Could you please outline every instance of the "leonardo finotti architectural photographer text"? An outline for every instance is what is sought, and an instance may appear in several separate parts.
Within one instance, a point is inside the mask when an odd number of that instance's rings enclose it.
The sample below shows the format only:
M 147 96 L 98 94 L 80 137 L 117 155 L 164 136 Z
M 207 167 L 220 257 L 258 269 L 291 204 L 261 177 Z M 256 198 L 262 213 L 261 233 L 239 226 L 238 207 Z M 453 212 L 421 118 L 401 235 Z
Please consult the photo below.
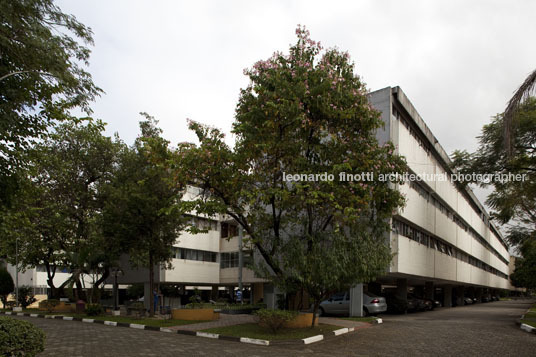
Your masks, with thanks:
M 434 174 L 422 173 L 418 174 L 414 173 L 406 173 L 402 174 L 396 173 L 376 174 L 373 172 L 351 173 L 341 172 L 337 175 L 325 172 L 313 174 L 291 174 L 283 172 L 283 181 L 290 182 L 305 182 L 328 181 L 335 181 L 335 179 L 341 182 L 371 182 L 376 180 L 382 182 L 393 182 L 432 181 L 447 182 L 445 181 L 460 182 L 474 182 L 485 183 L 498 182 L 502 183 L 512 181 L 525 181 L 527 178 L 527 174 L 478 174 L 474 173 L 468 174 L 455 173 L 450 175 L 446 173 L 438 174 Z

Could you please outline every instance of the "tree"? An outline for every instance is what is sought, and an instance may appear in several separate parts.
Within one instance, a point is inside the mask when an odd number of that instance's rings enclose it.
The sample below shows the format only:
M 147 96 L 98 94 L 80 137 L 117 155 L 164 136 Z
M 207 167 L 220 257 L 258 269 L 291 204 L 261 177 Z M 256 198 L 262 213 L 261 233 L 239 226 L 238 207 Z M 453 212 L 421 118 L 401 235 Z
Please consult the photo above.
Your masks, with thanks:
M 19 237 L 19 254 L 22 267 L 45 266 L 48 278 L 47 282 L 55 296 L 56 290 L 53 280 L 58 267 L 68 267 L 73 275 L 60 288 L 73 281 L 76 285 L 79 299 L 83 297 L 81 278 L 83 274 L 99 274 L 99 278 L 96 282 L 97 287 L 108 277 L 110 266 L 114 264 L 112 256 L 117 252 L 111 242 L 102 238 L 97 220 L 102 210 L 103 202 L 100 197 L 101 187 L 110 181 L 121 143 L 112 141 L 111 138 L 103 136 L 104 122 L 89 120 L 84 121 L 68 122 L 62 124 L 32 151 L 33 162 L 27 174 L 17 200 L 10 209 L 4 210 L 1 225 L 3 235 L 8 238 L 0 242 L 0 249 L 12 264 L 15 256 L 15 239 Z
M 527 100 L 534 91 L 536 84 L 536 70 L 527 76 L 525 80 L 515 92 L 513 96 L 509 101 L 505 110 L 503 124 L 505 148 L 508 154 L 512 153 L 514 142 L 514 136 L 513 132 L 515 129 L 515 122 L 514 118 L 521 105 Z
M 89 103 L 102 91 L 94 85 L 90 74 L 83 69 L 88 63 L 90 52 L 86 46 L 93 43 L 91 30 L 76 20 L 74 16 L 62 13 L 52 0 L 0 0 L 0 163 L 0 205 L 8 204 L 17 188 L 17 170 L 29 161 L 24 152 L 33 144 L 35 139 L 43 137 L 52 121 L 71 119 L 69 110 L 76 107 L 90 113 Z M 77 40 L 81 40 L 84 45 L 80 44 Z
M 7 300 L 7 298 L 14 290 L 15 289 L 13 280 L 11 276 L 7 270 L 5 269 L 0 269 L 0 298 L 3 304 L 4 309 L 6 308 Z
M 391 258 L 386 237 L 392 212 L 403 204 L 403 197 L 390 182 L 378 180 L 380 174 L 400 173 L 405 171 L 405 161 L 395 154 L 392 144 L 378 145 L 376 130 L 383 125 L 379 113 L 369 105 L 365 86 L 356 73 L 348 55 L 335 49 L 323 50 L 319 43 L 312 41 L 307 30 L 297 27 L 298 40 L 287 55 L 277 52 L 267 60 L 258 62 L 244 73 L 250 78 L 250 85 L 241 91 L 233 127 L 236 143 L 233 150 L 225 144 L 223 135 L 217 130 L 191 121 L 189 126 L 197 133 L 200 145 L 180 144 L 176 157 L 176 167 L 188 173 L 192 182 L 205 192 L 196 201 L 196 212 L 227 214 L 242 226 L 263 261 L 256 268 L 257 273 L 288 293 L 304 288 L 314 301 L 315 313 L 319 302 L 335 292 L 372 279 L 386 270 Z M 370 181 L 346 181 L 342 174 L 360 175 L 369 172 L 377 179 Z M 289 180 L 289 175 L 304 175 L 305 180 Z
M 519 249 L 523 257 L 516 259 L 515 271 L 510 277 L 511 280 L 514 286 L 521 287 L 525 287 L 528 289 L 536 289 L 536 240 L 532 239 L 523 243 L 520 249 Z
M 154 269 L 156 265 L 169 263 L 173 255 L 172 248 L 182 230 L 186 227 L 187 219 L 183 214 L 188 211 L 187 204 L 181 201 L 184 185 L 175 185 L 173 181 L 172 172 L 156 162 L 167 162 L 171 157 L 171 152 L 168 147 L 169 142 L 161 137 L 161 129 L 156 127 L 157 122 L 151 117 L 142 112 L 146 119 L 140 122 L 141 135 L 137 138 L 133 147 L 123 150 L 121 157 L 120 166 L 111 184 L 106 192 L 106 203 L 103 213 L 103 226 L 104 236 L 121 243 L 124 249 L 129 253 L 130 261 L 133 266 L 147 267 L 149 271 L 150 299 L 150 316 L 154 315 L 154 301 L 152 292 L 154 288 Z
M 514 145 L 510 154 L 505 146 L 503 133 L 504 116 L 500 114 L 494 117 L 490 124 L 485 125 L 479 138 L 479 147 L 473 154 L 466 151 L 456 151 L 453 155 L 453 165 L 460 172 L 466 174 L 501 175 L 506 176 L 510 174 L 520 175 L 521 180 L 481 180 L 472 182 L 482 187 L 491 187 L 495 190 L 489 195 L 486 202 L 492 209 L 492 218 L 496 220 L 501 224 L 509 224 L 507 237 L 512 245 L 522 245 L 524 241 L 535 237 L 536 213 L 536 98 L 530 98 L 520 108 L 515 116 Z

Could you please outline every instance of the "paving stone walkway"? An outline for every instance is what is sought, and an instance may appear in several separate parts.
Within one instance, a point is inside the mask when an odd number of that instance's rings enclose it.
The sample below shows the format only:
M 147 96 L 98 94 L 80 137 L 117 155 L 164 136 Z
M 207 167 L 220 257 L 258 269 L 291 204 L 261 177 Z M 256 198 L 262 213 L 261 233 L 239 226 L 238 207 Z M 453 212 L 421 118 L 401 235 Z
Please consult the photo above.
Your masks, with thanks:
M 216 356 L 220 357 L 249 356 L 269 357 L 278 356 L 308 357 L 313 356 L 429 356 L 433 357 L 444 356 L 486 356 L 515 357 L 534 356 L 536 349 L 536 336 L 520 330 L 514 321 L 529 308 L 533 301 L 521 301 L 493 302 L 405 315 L 385 315 L 383 324 L 361 329 L 355 332 L 309 345 L 289 345 L 259 346 L 243 343 L 160 332 L 108 326 L 100 324 L 14 316 L 13 318 L 29 321 L 46 332 L 47 337 L 45 351 L 39 357 L 74 356 L 90 357 L 97 356 L 131 357 L 136 356 Z

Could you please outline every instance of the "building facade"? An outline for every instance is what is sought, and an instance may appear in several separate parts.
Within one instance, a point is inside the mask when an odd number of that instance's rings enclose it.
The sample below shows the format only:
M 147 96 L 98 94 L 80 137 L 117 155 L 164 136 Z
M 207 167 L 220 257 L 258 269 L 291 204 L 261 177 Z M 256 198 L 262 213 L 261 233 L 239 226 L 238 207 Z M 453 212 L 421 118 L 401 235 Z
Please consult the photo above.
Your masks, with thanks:
M 396 152 L 406 158 L 411 173 L 423 178 L 399 185 L 398 189 L 406 196 L 407 204 L 392 217 L 392 230 L 389 239 L 394 256 L 387 275 L 377 280 L 379 284 L 395 286 L 400 297 L 410 288 L 425 291 L 421 294 L 432 297 L 440 288 L 445 306 L 451 306 L 465 296 L 478 297 L 495 292 L 499 289 L 511 289 L 508 246 L 498 230 L 492 223 L 488 214 L 469 187 L 458 185 L 454 179 L 450 159 L 400 87 L 389 87 L 370 93 L 370 102 L 381 114 L 385 126 L 377 135 L 380 142 L 391 141 L 395 146 Z

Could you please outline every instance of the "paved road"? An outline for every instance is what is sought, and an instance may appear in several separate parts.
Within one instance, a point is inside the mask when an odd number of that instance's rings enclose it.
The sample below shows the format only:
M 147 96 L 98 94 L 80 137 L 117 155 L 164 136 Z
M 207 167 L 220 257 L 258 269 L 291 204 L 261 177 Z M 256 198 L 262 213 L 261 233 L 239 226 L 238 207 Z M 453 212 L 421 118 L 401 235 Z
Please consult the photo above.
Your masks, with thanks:
M 513 322 L 531 305 L 528 301 L 510 301 L 498 302 L 398 316 L 394 315 L 386 315 L 382 324 L 334 339 L 307 346 L 279 346 L 261 347 L 233 342 L 147 331 L 67 321 L 18 317 L 27 320 L 44 329 L 47 335 L 46 351 L 41 356 L 225 356 L 229 355 L 256 356 L 307 356 L 311 355 L 326 356 L 417 356 L 536 356 L 536 335 L 521 331 Z

